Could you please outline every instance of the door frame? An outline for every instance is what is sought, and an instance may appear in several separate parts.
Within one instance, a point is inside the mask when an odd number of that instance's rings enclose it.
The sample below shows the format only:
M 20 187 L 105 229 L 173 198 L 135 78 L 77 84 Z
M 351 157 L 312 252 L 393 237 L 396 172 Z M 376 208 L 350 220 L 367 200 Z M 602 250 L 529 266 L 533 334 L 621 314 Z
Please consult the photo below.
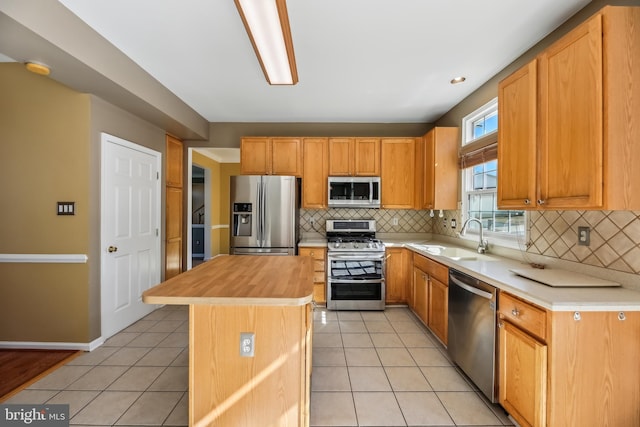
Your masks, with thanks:
M 155 158 L 158 175 L 155 186 L 156 199 L 155 208 L 157 215 L 157 221 L 156 228 L 158 237 L 155 241 L 155 247 L 157 258 L 157 273 L 159 280 L 162 280 L 163 259 L 161 237 L 163 233 L 162 221 L 163 217 L 162 212 L 162 188 L 161 183 L 163 182 L 162 165 L 162 154 L 163 153 L 101 131 L 100 136 L 100 207 L 100 309 L 101 334 L 102 339 L 107 339 L 103 333 L 104 315 L 103 303 L 106 283 L 105 276 L 105 265 L 107 258 L 107 252 L 108 240 L 106 234 L 106 228 L 104 219 L 105 215 L 106 198 L 105 185 L 106 163 L 106 150 L 107 144 L 112 143 L 147 154 Z
M 193 266 L 192 261 L 192 211 L 193 207 L 192 200 L 192 166 L 194 165 L 204 169 L 205 176 L 204 183 L 205 214 L 204 225 L 204 261 L 211 259 L 211 230 L 212 232 L 211 220 L 212 198 L 211 200 L 212 182 L 211 170 L 206 166 L 193 162 L 193 147 L 189 147 L 187 151 L 187 179 L 188 185 L 184 186 L 187 192 L 186 199 L 187 199 L 186 216 L 186 255 L 186 270 L 190 270 Z

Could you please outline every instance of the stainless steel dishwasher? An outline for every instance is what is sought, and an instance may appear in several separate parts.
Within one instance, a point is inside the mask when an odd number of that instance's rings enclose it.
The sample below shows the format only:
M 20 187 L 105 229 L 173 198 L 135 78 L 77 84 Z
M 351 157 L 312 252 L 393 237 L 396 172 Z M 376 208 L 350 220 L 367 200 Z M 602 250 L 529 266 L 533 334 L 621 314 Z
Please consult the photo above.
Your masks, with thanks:
M 448 327 L 448 352 L 451 358 L 492 402 L 496 402 L 497 395 L 496 372 L 496 324 L 497 292 L 496 288 L 464 273 L 450 269 L 448 294 L 449 298 Z

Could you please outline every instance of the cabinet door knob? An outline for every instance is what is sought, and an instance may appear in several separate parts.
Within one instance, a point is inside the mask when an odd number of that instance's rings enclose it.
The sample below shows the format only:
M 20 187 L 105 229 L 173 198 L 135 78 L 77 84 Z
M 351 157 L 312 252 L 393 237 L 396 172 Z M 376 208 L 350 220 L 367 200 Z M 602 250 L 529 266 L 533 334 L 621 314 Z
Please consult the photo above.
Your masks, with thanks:
M 108 252 L 110 253 L 117 252 L 118 248 L 114 246 L 109 246 L 108 248 Z
M 531 202 L 530 199 L 525 199 L 524 202 L 525 205 L 530 205 Z
M 544 205 L 546 201 L 542 199 L 538 199 L 537 201 L 538 205 Z
M 514 308 L 511 313 L 512 313 L 513 316 L 518 317 L 520 313 L 518 309 L 516 308 Z

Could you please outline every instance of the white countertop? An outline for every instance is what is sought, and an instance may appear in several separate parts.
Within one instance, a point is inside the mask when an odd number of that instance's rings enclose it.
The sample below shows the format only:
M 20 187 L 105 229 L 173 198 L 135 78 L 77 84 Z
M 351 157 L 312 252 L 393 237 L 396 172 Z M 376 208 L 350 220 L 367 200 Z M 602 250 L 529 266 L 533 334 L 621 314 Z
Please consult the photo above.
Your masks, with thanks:
M 601 288 L 597 287 L 583 288 L 561 288 L 548 286 L 512 273 L 510 269 L 527 267 L 528 264 L 508 258 L 491 254 L 485 255 L 478 255 L 476 260 L 463 260 L 455 261 L 449 258 L 432 254 L 419 248 L 419 244 L 441 245 L 447 247 L 459 247 L 448 242 L 444 242 L 433 239 L 423 239 L 419 236 L 398 238 L 384 236 L 382 239 L 386 247 L 403 247 L 439 262 L 449 267 L 470 275 L 491 285 L 552 311 L 640 311 L 640 292 L 623 287 L 615 288 Z M 321 247 L 327 245 L 327 241 L 321 236 L 310 236 L 300 241 L 299 247 Z
M 403 246 L 450 267 L 467 274 L 505 291 L 552 311 L 640 311 L 640 292 L 621 287 L 615 288 L 608 287 L 568 288 L 551 287 L 517 275 L 508 270 L 526 267 L 525 263 L 493 255 L 478 255 L 476 260 L 463 260 L 455 261 L 445 257 L 435 255 L 419 249 L 414 243 L 408 243 Z M 448 243 L 441 243 L 429 240 L 429 244 L 440 244 L 444 246 L 453 247 Z M 397 242 L 393 242 L 392 246 L 401 246 Z
M 476 260 L 460 260 L 456 261 L 446 257 L 435 255 L 420 249 L 417 245 L 424 244 L 441 245 L 447 247 L 459 247 L 448 242 L 444 242 L 433 239 L 411 238 L 395 238 L 388 235 L 381 238 L 387 247 L 404 247 L 439 262 L 444 265 L 475 277 L 487 283 L 552 311 L 640 311 L 640 292 L 623 287 L 615 288 L 601 288 L 597 287 L 583 288 L 561 288 L 548 286 L 512 273 L 510 269 L 528 267 L 526 263 L 491 254 L 485 255 L 478 254 Z M 306 237 L 299 243 L 299 247 L 319 247 L 326 246 L 326 239 L 318 236 Z

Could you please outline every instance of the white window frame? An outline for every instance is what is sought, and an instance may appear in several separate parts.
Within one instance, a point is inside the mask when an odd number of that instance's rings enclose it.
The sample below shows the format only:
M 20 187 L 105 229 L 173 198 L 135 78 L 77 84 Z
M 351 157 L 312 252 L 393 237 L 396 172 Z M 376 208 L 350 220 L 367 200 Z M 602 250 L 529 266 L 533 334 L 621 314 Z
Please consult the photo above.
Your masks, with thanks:
M 495 138 L 496 131 L 474 139 L 473 124 L 478 119 L 497 111 L 498 107 L 498 98 L 496 97 L 466 116 L 462 120 L 462 135 L 461 145 L 464 146 L 470 143 L 479 141 L 490 138 Z M 529 228 L 525 225 L 524 236 L 511 235 L 483 230 L 483 237 L 488 239 L 490 245 L 495 245 L 515 249 L 523 249 L 529 238 Z M 463 224 L 468 218 L 469 204 L 467 195 L 471 190 L 473 183 L 473 176 L 472 167 L 461 170 L 461 205 L 462 209 L 461 214 L 461 220 Z M 476 242 L 480 239 L 476 224 L 471 224 L 465 235 L 460 237 L 463 239 Z M 528 224 L 529 216 L 529 212 L 525 210 L 524 217 L 524 223 Z M 479 190 L 483 192 L 493 192 L 493 190 Z
M 462 146 L 466 145 L 472 142 L 478 141 L 480 140 L 496 134 L 497 130 L 484 135 L 478 138 L 474 138 L 473 123 L 477 120 L 494 112 L 497 112 L 498 108 L 498 98 L 496 97 L 462 119 Z

